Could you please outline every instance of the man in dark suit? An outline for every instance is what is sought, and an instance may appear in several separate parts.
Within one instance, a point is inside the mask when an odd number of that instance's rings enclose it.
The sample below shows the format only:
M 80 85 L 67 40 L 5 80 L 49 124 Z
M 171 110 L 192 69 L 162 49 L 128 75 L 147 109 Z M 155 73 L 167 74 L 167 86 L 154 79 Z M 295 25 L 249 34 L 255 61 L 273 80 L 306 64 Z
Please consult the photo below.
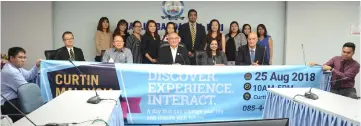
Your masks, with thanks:
M 74 37 L 73 36 L 72 32 L 68 31 L 67 31 L 63 33 L 62 38 L 65 46 L 58 49 L 57 48 L 57 53 L 55 59 L 56 60 L 68 60 L 70 59 L 76 61 L 85 61 L 83 53 L 81 49 L 73 46 Z
M 192 9 L 188 11 L 188 16 L 189 22 L 184 24 L 179 27 L 179 36 L 181 37 L 181 41 L 185 44 L 188 50 L 188 55 L 191 59 L 192 65 L 196 65 L 194 57 L 194 51 L 197 50 L 204 50 L 205 43 L 204 40 L 206 34 L 205 29 L 205 28 L 203 25 L 196 22 L 197 18 L 197 11 L 193 9 Z
M 239 48 L 238 54 L 235 60 L 235 64 L 238 65 L 250 65 L 254 66 L 263 65 L 269 65 L 269 62 L 266 57 L 265 48 L 257 45 L 258 38 L 256 33 L 252 32 L 254 33 L 249 33 L 248 38 L 248 44 L 240 47 Z
M 164 44 L 160 46 L 158 53 L 158 64 L 175 64 L 190 65 L 190 61 L 188 57 L 188 51 L 186 47 L 184 47 L 184 45 L 179 44 L 179 36 L 176 34 L 178 33 L 170 33 L 172 34 L 168 35 L 168 43 L 170 44 Z

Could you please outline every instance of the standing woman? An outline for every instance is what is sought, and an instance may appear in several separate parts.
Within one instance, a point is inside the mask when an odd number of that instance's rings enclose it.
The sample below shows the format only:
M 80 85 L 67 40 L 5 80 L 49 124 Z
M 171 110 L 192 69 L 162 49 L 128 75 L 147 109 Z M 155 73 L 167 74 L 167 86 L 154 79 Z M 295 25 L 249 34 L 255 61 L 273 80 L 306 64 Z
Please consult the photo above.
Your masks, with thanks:
M 260 46 L 265 47 L 267 55 L 267 57 L 266 57 L 269 62 L 269 64 L 272 64 L 273 54 L 273 41 L 270 35 L 268 35 L 267 30 L 264 24 L 259 24 L 257 27 L 257 35 L 259 38 L 257 44 Z
M 247 42 L 245 34 L 240 31 L 238 23 L 235 21 L 233 21 L 232 23 L 231 21 L 229 33 L 225 36 L 226 38 L 226 53 L 225 53 L 227 57 L 229 63 L 227 64 L 231 65 L 235 65 L 235 58 L 237 54 L 239 47 L 240 47 L 247 44 Z
M 95 61 L 97 62 L 101 62 L 102 58 L 102 50 L 106 51 L 105 50 L 111 47 L 112 37 L 112 33 L 109 32 L 109 21 L 107 17 L 101 17 L 98 23 L 97 30 L 95 36 L 95 40 L 96 54 Z
M 165 34 L 162 38 L 161 42 L 165 42 L 168 43 L 168 35 L 172 33 L 176 33 L 176 24 L 173 22 L 168 22 L 166 26 L 166 29 Z
M 141 33 L 142 29 L 142 25 L 140 21 L 134 21 L 132 25 L 133 29 L 133 34 L 128 37 L 126 41 L 127 41 L 128 45 L 127 43 L 126 47 L 131 50 L 133 57 L 133 63 L 136 63 L 140 64 L 142 63 L 143 53 L 141 52 L 141 48 L 140 48 L 142 37 Z
M 216 40 L 218 43 L 218 49 L 221 51 L 225 52 L 226 48 L 225 50 L 226 43 L 225 42 L 225 37 L 220 31 L 220 24 L 218 20 L 214 19 L 210 21 L 210 22 L 208 33 L 206 36 L 205 41 L 207 44 L 212 40 Z M 205 45 L 208 46 L 210 45 Z
M 143 54 L 143 61 L 141 61 L 145 64 L 155 64 L 157 63 L 159 44 L 160 46 L 160 37 L 157 30 L 156 23 L 154 20 L 149 20 L 146 25 L 146 32 L 143 36 L 142 38 L 141 47 Z
M 121 35 L 124 41 L 126 47 L 127 44 L 127 41 L 126 40 L 130 35 L 128 32 L 128 22 L 126 20 L 122 19 L 117 23 L 116 29 L 114 30 L 114 34 Z
M 248 24 L 244 24 L 242 27 L 242 31 L 241 32 L 245 34 L 246 38 L 247 40 L 248 38 L 249 33 L 251 33 L 251 26 Z

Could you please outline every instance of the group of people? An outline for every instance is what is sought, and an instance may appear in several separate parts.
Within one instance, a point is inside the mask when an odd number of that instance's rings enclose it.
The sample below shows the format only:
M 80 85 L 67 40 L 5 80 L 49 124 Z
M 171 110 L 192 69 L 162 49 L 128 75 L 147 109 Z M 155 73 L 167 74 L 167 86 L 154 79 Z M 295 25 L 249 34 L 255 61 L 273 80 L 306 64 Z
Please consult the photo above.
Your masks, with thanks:
M 190 65 L 268 65 L 272 63 L 273 53 L 273 43 L 272 38 L 268 35 L 265 25 L 261 24 L 257 26 L 257 33 L 252 33 L 250 24 L 244 24 L 241 31 L 236 21 L 231 22 L 229 33 L 225 35 L 220 32 L 220 24 L 218 20 L 214 19 L 210 21 L 209 29 L 207 35 L 205 28 L 202 24 L 197 23 L 197 10 L 191 9 L 188 13 L 189 22 L 179 26 L 178 33 L 175 22 L 167 22 L 165 34 L 163 36 L 159 36 L 155 20 L 150 20 L 146 23 L 145 34 L 141 35 L 142 25 L 140 21 L 135 21 L 131 24 L 133 33 L 129 35 L 127 21 L 122 19 L 118 22 L 114 32 L 109 32 L 109 21 L 107 17 L 100 18 L 94 38 L 96 51 L 95 61 L 100 62 L 129 63 L 158 64 L 177 64 L 175 63 Z M 65 46 L 59 49 L 55 60 L 67 60 L 72 57 L 75 60 L 84 61 L 84 56 L 80 48 L 75 48 L 73 45 L 74 36 L 71 32 L 67 31 L 62 36 Z M 196 54 L 198 51 L 207 53 L 202 58 L 197 59 Z M 196 63 L 196 59 L 201 61 Z
M 206 55 L 202 59 L 202 64 L 211 65 L 225 65 L 232 61 L 237 65 L 267 65 L 272 63 L 272 39 L 267 35 L 267 31 L 264 25 L 259 25 L 256 32 L 251 32 L 251 25 L 244 25 L 241 32 L 236 21 L 230 24 L 230 32 L 225 36 L 220 33 L 219 24 L 218 20 L 212 20 L 207 36 L 203 25 L 196 23 L 197 15 L 197 11 L 191 9 L 188 13 L 189 22 L 180 26 L 177 34 L 174 23 L 168 23 L 165 36 L 161 37 L 158 35 L 155 21 L 151 20 L 147 22 L 145 35 L 141 35 L 142 24 L 138 21 L 133 22 L 133 34 L 129 35 L 126 31 L 127 27 L 125 20 L 120 20 L 113 35 L 109 31 L 109 23 L 108 19 L 104 17 L 100 19 L 95 38 L 97 54 L 94 60 L 105 62 L 128 63 L 170 64 L 183 64 L 200 65 L 195 63 L 195 54 L 198 51 L 205 51 Z M 41 59 L 39 59 L 31 70 L 25 70 L 23 67 L 27 58 L 25 49 L 18 47 L 13 47 L 8 50 L 8 62 L 3 66 L 1 74 L 1 94 L 12 103 L 19 107 L 17 92 L 17 88 L 22 85 L 33 79 L 37 76 L 40 65 Z M 353 98 L 357 98 L 357 94 L 354 87 L 355 83 L 355 76 L 359 73 L 360 67 L 359 63 L 352 58 L 355 52 L 355 44 L 348 42 L 343 45 L 341 56 L 335 56 L 323 66 L 323 70 L 328 70 L 332 72 L 331 85 L 331 92 Z M 81 49 L 73 46 L 74 37 L 72 32 L 66 31 L 62 36 L 65 47 L 57 49 L 56 60 L 66 60 L 85 61 L 83 53 Z M 2 114 L 19 114 L 5 99 L 1 98 L 1 108 Z M 18 120 L 20 116 L 10 116 L 14 121 Z M 310 66 L 318 65 L 311 61 Z

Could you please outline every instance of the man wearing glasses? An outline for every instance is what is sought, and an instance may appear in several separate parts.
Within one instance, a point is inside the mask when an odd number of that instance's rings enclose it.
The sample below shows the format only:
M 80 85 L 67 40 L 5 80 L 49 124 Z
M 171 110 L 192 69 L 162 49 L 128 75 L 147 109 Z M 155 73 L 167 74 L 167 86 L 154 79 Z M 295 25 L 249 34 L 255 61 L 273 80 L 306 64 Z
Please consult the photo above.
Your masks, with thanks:
M 113 34 L 113 47 L 106 50 L 102 59 L 102 62 L 113 63 L 125 63 L 132 64 L 133 62 L 133 57 L 131 52 L 129 48 L 124 47 L 124 42 L 123 37 L 119 34 Z
M 168 44 L 161 45 L 160 49 L 159 47 L 158 58 L 158 64 L 174 64 L 189 65 L 191 64 L 189 59 L 188 56 L 188 52 L 187 48 L 183 45 L 181 45 L 179 44 L 180 38 L 177 33 L 172 33 L 168 35 Z
M 35 66 L 29 71 L 23 68 L 24 64 L 26 60 L 26 52 L 23 48 L 19 47 L 13 47 L 8 50 L 9 62 L 4 65 L 1 74 L 1 95 L 2 95 L 8 100 L 12 103 L 19 108 L 20 108 L 20 104 L 18 102 L 17 90 L 19 86 L 23 85 L 28 83 L 28 81 L 32 80 L 36 77 L 38 73 L 38 69 L 40 65 L 41 59 L 37 61 Z M 9 115 L 9 116 L 13 121 L 14 122 L 20 119 L 23 116 L 19 116 L 20 113 L 1 97 L 1 110 L 3 115 L 14 114 L 19 114 L 17 115 Z
M 65 46 L 61 47 L 62 48 L 57 49 L 57 53 L 55 59 L 56 60 L 68 60 L 81 61 L 85 61 L 83 53 L 81 49 L 73 46 L 74 37 L 72 32 L 68 31 L 67 31 L 63 33 L 62 38 Z

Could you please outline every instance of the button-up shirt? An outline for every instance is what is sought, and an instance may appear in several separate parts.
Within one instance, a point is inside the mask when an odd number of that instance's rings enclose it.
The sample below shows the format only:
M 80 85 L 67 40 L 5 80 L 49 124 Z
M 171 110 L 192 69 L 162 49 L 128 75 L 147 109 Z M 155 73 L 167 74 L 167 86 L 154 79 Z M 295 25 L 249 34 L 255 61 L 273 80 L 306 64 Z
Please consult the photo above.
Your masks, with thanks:
M 256 51 L 255 53 L 256 48 L 251 49 L 250 47 L 249 50 L 249 51 L 251 63 L 251 64 L 255 61 L 252 61 L 252 50 L 255 56 Z M 255 58 L 255 57 L 254 56 L 254 58 Z M 253 58 L 253 60 L 254 60 L 254 59 Z
M 114 62 L 115 63 L 131 63 L 132 65 L 133 61 L 133 57 L 131 51 L 127 48 L 124 47 L 118 51 L 113 47 L 114 48 L 110 48 L 106 50 L 103 57 L 102 62 L 109 62 L 110 60 Z
M 355 79 L 356 75 L 359 73 L 360 69 L 360 64 L 356 61 L 352 59 L 348 60 L 344 60 L 342 56 L 335 56 L 326 63 L 325 65 L 331 66 L 333 68 L 332 72 L 332 76 L 331 81 L 336 81 L 332 83 L 331 82 L 331 86 L 334 86 L 337 81 L 341 81 L 341 88 L 352 88 L 354 87 Z M 341 67 L 342 63 L 344 63 L 343 70 L 343 72 L 340 72 Z
M 178 46 L 175 48 L 170 47 L 173 60 L 173 62 L 175 62 L 175 58 L 176 60 Z
M 18 68 L 14 66 L 14 65 L 10 63 L 6 63 L 3 68 L 1 74 L 1 93 L 7 100 L 11 100 L 16 98 L 18 97 L 17 92 L 18 87 L 19 87 L 24 84 L 26 84 L 29 82 L 28 81 L 32 80 L 37 76 L 38 72 L 38 68 L 39 67 L 35 66 L 29 70 L 29 71 L 23 68 Z M 4 100 L 1 96 L 1 104 L 2 106 L 5 102 L 5 98 Z

